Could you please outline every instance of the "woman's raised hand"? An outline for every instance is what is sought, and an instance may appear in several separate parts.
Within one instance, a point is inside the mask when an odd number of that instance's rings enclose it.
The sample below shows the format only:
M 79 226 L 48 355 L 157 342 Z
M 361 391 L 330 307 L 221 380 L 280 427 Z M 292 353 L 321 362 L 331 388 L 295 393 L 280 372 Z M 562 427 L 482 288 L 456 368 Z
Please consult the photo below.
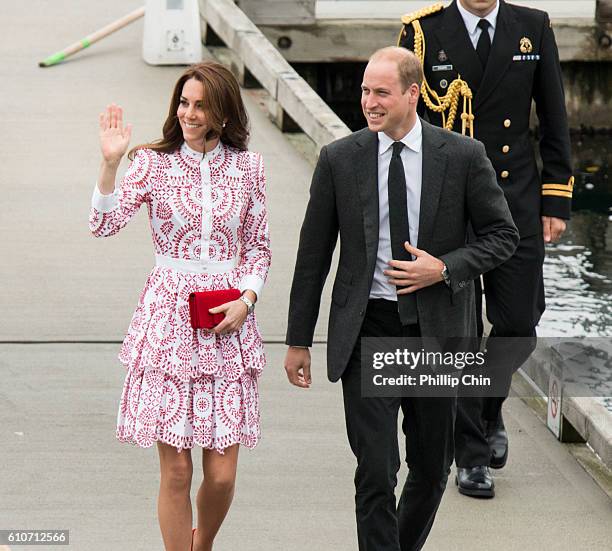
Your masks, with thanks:
M 105 162 L 118 165 L 127 150 L 131 135 L 132 125 L 128 123 L 124 128 L 123 121 L 123 115 L 122 108 L 114 104 L 107 106 L 106 111 L 99 114 L 100 139 L 100 143 L 102 155 Z

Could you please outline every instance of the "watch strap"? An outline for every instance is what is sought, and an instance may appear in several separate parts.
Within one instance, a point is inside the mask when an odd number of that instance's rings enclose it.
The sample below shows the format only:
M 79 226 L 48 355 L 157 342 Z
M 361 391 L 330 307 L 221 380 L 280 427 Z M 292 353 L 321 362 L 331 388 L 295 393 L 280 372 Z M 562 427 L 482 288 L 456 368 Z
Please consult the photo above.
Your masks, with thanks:
M 245 296 L 241 295 L 239 300 L 243 301 L 247 306 L 247 313 L 249 314 L 253 312 L 255 307 L 255 304 L 249 299 Z

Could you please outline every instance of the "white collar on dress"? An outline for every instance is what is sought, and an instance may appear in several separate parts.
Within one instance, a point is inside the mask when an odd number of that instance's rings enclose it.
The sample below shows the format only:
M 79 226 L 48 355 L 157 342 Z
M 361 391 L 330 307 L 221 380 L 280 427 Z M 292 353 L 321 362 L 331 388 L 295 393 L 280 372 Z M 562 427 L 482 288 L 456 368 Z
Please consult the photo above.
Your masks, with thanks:
M 199 161 L 203 160 L 204 156 L 202 152 L 196 151 L 187 145 L 188 144 L 184 141 L 181 146 L 181 153 L 191 158 Z M 208 152 L 206 156 L 211 160 L 216 158 L 222 150 L 223 145 L 220 139 L 218 143 L 214 149 Z

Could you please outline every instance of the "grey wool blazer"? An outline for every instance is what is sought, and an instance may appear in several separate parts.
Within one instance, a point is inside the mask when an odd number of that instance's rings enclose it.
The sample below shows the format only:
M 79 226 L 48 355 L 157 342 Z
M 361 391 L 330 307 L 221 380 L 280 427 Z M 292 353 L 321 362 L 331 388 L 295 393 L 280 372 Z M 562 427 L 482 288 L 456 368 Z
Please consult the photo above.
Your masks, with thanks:
M 346 367 L 358 338 L 368 302 L 377 256 L 379 225 L 378 182 L 378 138 L 376 133 L 365 128 L 322 148 L 313 176 L 308 204 L 301 232 L 290 298 L 286 344 L 296 346 L 311 346 L 320 306 L 321 293 L 328 274 L 338 235 L 341 243 L 338 269 L 333 287 L 328 330 L 327 358 L 328 376 L 331 381 L 338 380 Z M 515 251 L 519 237 L 507 204 L 483 145 L 478 141 L 433 126 L 422 120 L 422 183 L 418 247 L 439 258 L 446 264 L 451 278 L 450 289 L 443 281 L 416 292 L 418 315 L 421 334 L 426 337 L 450 337 L 473 336 L 477 333 L 473 280 L 507 260 Z M 469 225 L 474 237 L 467 239 Z

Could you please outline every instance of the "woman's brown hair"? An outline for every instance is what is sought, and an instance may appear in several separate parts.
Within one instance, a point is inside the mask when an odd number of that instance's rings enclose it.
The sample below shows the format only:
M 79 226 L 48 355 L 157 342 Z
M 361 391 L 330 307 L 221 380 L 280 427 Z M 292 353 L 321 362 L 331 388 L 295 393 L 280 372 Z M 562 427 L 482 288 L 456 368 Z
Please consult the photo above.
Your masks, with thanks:
M 205 61 L 188 67 L 176 83 L 171 99 L 168 116 L 163 126 L 162 138 L 154 142 L 136 146 L 129 151 L 128 158 L 132 160 L 137 149 L 146 148 L 165 153 L 171 153 L 177 150 L 182 144 L 184 139 L 177 112 L 184 84 L 187 80 L 195 79 L 202 83 L 204 88 L 204 96 L 203 100 L 206 117 L 210 129 L 206 135 L 206 141 L 220 136 L 221 143 L 246 151 L 249 137 L 249 120 L 241 97 L 239 84 L 231 72 L 222 64 L 212 61 Z M 222 126 L 225 119 L 227 121 L 225 127 Z

